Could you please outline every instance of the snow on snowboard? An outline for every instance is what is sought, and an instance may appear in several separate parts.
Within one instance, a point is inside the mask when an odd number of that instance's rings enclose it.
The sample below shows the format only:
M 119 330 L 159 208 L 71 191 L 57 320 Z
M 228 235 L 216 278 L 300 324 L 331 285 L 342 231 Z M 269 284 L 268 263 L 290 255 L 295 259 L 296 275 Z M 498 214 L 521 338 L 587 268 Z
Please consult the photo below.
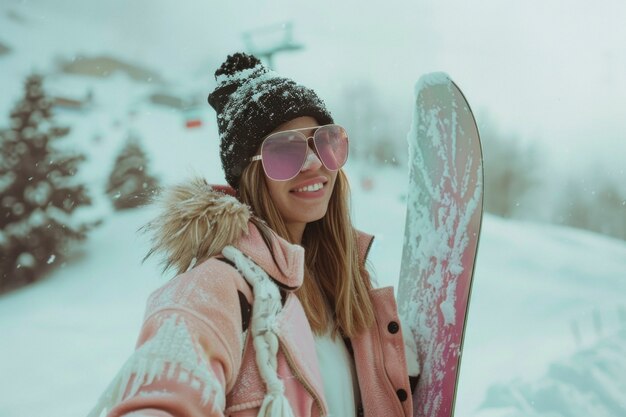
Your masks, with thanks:
M 415 88 L 415 108 L 412 127 L 408 135 L 409 149 L 409 182 L 404 242 L 398 293 L 400 315 L 408 328 L 404 330 L 415 342 L 421 371 L 413 397 L 414 417 L 451 417 L 453 411 L 464 330 L 482 218 L 483 178 L 480 138 L 472 112 L 463 94 L 454 82 L 445 73 L 433 73 L 421 77 Z

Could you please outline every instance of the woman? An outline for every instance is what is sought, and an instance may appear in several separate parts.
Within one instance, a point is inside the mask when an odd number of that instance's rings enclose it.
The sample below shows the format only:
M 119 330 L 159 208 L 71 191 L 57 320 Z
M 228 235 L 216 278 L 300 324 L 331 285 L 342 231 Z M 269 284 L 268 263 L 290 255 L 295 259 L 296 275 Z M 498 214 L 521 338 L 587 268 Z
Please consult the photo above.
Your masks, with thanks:
M 348 182 L 341 168 L 348 157 L 348 138 L 344 129 L 336 124 L 315 92 L 267 69 L 253 55 L 237 54 L 229 57 L 216 72 L 217 87 L 208 97 L 217 114 L 222 164 L 229 187 L 212 187 L 200 179 L 165 192 L 163 214 L 147 226 L 155 233 L 152 251 L 166 254 L 166 268 L 175 267 L 180 274 L 150 296 L 137 348 L 90 414 L 98 417 L 105 409 L 108 416 L 257 416 L 270 417 L 309 416 L 410 416 L 412 408 L 404 347 L 392 288 L 373 289 L 364 265 L 373 237 L 354 230 L 348 212 Z

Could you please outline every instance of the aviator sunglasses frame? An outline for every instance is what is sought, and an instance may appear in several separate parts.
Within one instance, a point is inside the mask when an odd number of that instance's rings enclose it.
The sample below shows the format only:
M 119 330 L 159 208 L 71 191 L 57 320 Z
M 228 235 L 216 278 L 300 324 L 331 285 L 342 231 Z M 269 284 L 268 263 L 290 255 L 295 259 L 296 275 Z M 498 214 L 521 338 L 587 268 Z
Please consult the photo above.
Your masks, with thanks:
M 349 149 L 349 139 L 346 131 L 343 126 L 335 124 L 326 124 L 328 125 L 316 126 L 286 130 L 272 133 L 265 137 L 261 146 L 261 153 L 254 156 L 250 159 L 251 162 L 262 161 L 264 171 L 267 177 L 275 181 L 288 181 L 296 177 L 302 169 L 306 162 L 308 157 L 309 140 L 313 140 L 315 153 L 324 167 L 330 171 L 337 171 L 343 167 L 348 159 Z M 296 132 L 295 137 L 300 138 L 306 143 L 306 151 L 302 158 L 302 162 L 293 175 L 288 178 L 278 179 L 268 173 L 268 169 L 263 158 L 264 149 L 269 140 L 278 136 L 287 135 L 292 132 Z M 337 128 L 341 131 L 339 140 L 345 140 L 345 156 L 344 160 L 338 163 L 336 169 L 330 168 L 325 161 L 316 141 L 316 137 L 319 138 L 318 133 L 322 129 L 330 129 Z M 308 137 L 300 131 L 314 130 L 313 135 Z

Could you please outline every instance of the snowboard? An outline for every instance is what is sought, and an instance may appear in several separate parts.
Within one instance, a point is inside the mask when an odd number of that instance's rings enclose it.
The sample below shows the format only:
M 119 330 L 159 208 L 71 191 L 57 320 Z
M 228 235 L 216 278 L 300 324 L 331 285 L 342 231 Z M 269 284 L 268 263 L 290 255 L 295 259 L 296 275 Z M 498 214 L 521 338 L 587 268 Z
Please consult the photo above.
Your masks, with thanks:
M 399 311 L 408 337 L 414 340 L 421 370 L 413 396 L 413 417 L 451 417 L 453 413 L 468 306 L 482 220 L 483 182 L 482 157 L 479 133 L 470 107 L 459 87 L 445 73 L 431 73 L 420 78 L 415 87 L 415 107 L 412 125 L 408 135 L 409 153 L 409 178 L 406 219 L 398 294 Z

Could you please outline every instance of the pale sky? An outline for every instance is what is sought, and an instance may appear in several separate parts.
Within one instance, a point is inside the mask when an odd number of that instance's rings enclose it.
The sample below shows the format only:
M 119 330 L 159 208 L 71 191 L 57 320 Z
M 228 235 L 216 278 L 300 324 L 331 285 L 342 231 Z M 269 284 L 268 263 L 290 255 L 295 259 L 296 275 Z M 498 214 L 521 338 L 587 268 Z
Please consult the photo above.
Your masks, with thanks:
M 626 3 L 620 0 L 600 0 L 596 2 L 559 0 L 504 1 L 500 0 L 464 1 L 344 1 L 320 0 L 312 2 L 249 0 L 224 1 L 122 0 L 96 1 L 56 0 L 53 5 L 47 0 L 9 0 L 20 7 L 41 9 L 41 19 L 53 19 L 56 12 L 74 16 L 91 25 L 102 25 L 109 33 L 110 39 L 123 40 L 134 57 L 149 63 L 165 74 L 207 75 L 208 88 L 212 88 L 212 73 L 228 53 L 244 49 L 241 32 L 286 21 L 294 21 L 294 38 L 307 47 L 302 51 L 277 58 L 275 63 L 280 72 L 316 89 L 330 106 L 339 101 L 340 91 L 351 83 L 371 83 L 380 96 L 382 109 L 398 126 L 398 132 L 408 131 L 413 85 L 422 74 L 433 71 L 445 71 L 462 87 L 479 119 L 482 114 L 501 129 L 546 146 L 552 162 L 560 166 L 600 164 L 612 174 L 624 176 L 622 157 L 626 151 L 624 113 L 626 106 Z M 103 46 L 96 40 L 92 49 L 96 51 Z

